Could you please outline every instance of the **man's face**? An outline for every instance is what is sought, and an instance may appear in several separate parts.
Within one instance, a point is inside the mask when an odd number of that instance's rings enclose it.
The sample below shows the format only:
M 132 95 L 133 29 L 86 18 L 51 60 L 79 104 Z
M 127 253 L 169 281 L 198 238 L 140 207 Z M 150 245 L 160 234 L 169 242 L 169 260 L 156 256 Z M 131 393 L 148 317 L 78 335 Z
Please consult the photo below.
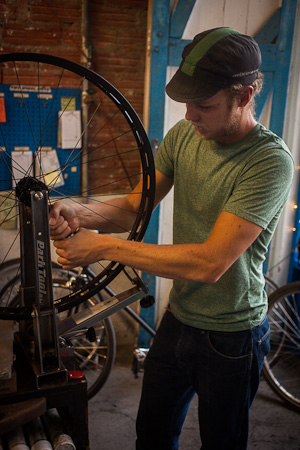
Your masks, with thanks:
M 185 116 L 187 120 L 191 121 L 194 126 L 197 133 L 202 139 L 209 140 L 214 140 L 221 143 L 232 143 L 238 140 L 239 133 L 239 129 L 241 121 L 242 108 L 238 108 L 238 101 L 234 100 L 230 102 L 227 95 L 224 91 L 219 91 L 218 93 L 203 102 L 197 103 L 187 103 L 186 106 L 187 111 Z

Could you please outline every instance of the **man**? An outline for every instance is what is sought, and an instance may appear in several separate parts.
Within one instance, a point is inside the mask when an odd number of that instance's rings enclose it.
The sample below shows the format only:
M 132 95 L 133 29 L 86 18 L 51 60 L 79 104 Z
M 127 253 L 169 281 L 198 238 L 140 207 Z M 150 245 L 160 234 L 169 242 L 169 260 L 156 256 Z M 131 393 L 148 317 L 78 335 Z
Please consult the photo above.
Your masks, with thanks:
M 266 316 L 267 305 L 262 268 L 264 257 L 290 189 L 294 169 L 292 157 L 283 141 L 255 121 L 253 113 L 253 100 L 261 85 L 259 74 L 261 56 L 258 45 L 252 38 L 228 28 L 218 28 L 198 34 L 184 50 L 182 64 L 166 88 L 167 94 L 176 101 L 186 103 L 186 118 L 174 126 L 164 139 L 156 157 L 156 206 L 174 185 L 174 245 L 155 245 L 121 240 L 111 236 L 94 234 L 85 228 L 97 228 L 101 231 L 107 231 L 108 225 L 97 215 L 84 216 L 84 210 L 80 205 L 68 206 L 58 203 L 52 209 L 50 215 L 50 228 L 60 263 L 66 268 L 87 264 L 103 259 L 116 261 L 151 274 L 174 279 L 169 309 L 164 316 L 146 361 L 143 388 L 137 422 L 137 450 L 177 450 L 182 425 L 191 400 L 196 391 L 199 398 L 199 423 L 203 450 L 242 450 L 247 448 L 249 409 L 257 391 L 263 359 L 269 348 L 269 328 Z M 136 194 L 116 201 L 122 208 L 108 216 L 125 228 L 130 225 L 131 215 L 122 212 L 136 210 Z M 104 206 L 93 206 L 102 215 L 112 211 Z M 63 239 L 79 227 L 80 231 L 70 239 Z M 139 185 L 134 192 L 139 192 Z

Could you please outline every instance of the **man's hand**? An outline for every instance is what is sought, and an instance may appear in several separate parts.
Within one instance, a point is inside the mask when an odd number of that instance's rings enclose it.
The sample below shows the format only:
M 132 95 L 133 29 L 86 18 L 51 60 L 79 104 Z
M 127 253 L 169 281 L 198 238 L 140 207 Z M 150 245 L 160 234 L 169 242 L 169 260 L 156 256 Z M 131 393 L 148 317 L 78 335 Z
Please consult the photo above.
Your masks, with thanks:
M 79 219 L 73 206 L 65 204 L 61 202 L 57 202 L 52 205 L 49 215 L 50 235 L 51 239 L 56 240 L 64 239 L 74 232 L 79 228 L 80 224 Z
M 72 236 L 66 239 L 59 239 L 54 241 L 54 246 L 57 248 L 56 252 L 59 257 L 58 261 L 64 269 L 71 269 L 80 266 L 91 264 L 101 259 L 101 255 L 99 254 L 101 242 L 101 236 L 83 228 L 80 228 L 78 232 Z

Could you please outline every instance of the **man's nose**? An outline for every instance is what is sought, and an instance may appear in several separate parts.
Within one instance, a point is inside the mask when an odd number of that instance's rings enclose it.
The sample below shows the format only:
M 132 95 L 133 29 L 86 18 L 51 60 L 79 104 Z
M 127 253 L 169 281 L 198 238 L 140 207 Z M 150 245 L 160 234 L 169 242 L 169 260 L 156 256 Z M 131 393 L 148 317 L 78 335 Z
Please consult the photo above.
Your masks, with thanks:
M 186 120 L 196 120 L 194 119 L 199 118 L 199 116 L 198 111 L 196 115 L 196 109 L 194 104 L 192 103 L 187 103 L 186 106 L 186 112 L 185 116 Z

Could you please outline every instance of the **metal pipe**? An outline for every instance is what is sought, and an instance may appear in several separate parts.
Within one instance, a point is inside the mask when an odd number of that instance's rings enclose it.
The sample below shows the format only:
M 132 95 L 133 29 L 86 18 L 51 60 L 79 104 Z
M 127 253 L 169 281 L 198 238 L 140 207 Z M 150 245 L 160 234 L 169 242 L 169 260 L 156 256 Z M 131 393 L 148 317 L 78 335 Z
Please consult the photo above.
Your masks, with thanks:
M 27 424 L 25 429 L 28 437 L 31 448 L 31 450 L 53 450 L 51 444 L 47 439 L 42 422 L 40 418 L 36 418 L 28 424 Z
M 47 411 L 43 417 L 49 435 L 53 446 L 53 450 L 77 450 L 72 439 L 68 434 L 66 434 L 59 415 L 56 409 L 53 408 Z
M 87 128 L 88 118 L 88 104 L 84 101 L 87 95 L 88 85 L 88 81 L 84 78 L 83 84 L 83 88 L 81 102 L 82 127 L 84 131 L 82 138 L 82 142 L 83 150 L 81 154 L 81 195 L 83 196 L 82 201 L 87 204 L 88 180 L 88 154 L 87 150 L 88 146 L 88 132 Z M 86 0 L 82 0 L 82 47 L 83 53 L 87 55 L 87 60 L 81 63 L 86 67 L 90 67 L 89 55 L 89 51 L 87 43 L 88 14 L 87 13 L 87 4 Z
M 20 426 L 18 428 L 12 431 L 7 434 L 7 441 L 9 450 L 30 450 L 26 442 L 26 440 L 24 436 L 23 430 Z
M 143 124 L 145 129 L 147 133 L 149 129 L 149 122 L 150 100 L 150 86 L 151 64 L 151 59 L 152 37 L 152 30 L 153 8 L 153 0 L 149 0 L 148 3 L 147 29 L 146 46 L 145 72 L 144 85 L 144 93 L 143 116 Z
M 136 313 L 128 306 L 127 305 L 124 309 L 124 311 L 125 311 L 141 325 L 145 330 L 146 331 L 153 337 L 156 335 L 156 332 Z

